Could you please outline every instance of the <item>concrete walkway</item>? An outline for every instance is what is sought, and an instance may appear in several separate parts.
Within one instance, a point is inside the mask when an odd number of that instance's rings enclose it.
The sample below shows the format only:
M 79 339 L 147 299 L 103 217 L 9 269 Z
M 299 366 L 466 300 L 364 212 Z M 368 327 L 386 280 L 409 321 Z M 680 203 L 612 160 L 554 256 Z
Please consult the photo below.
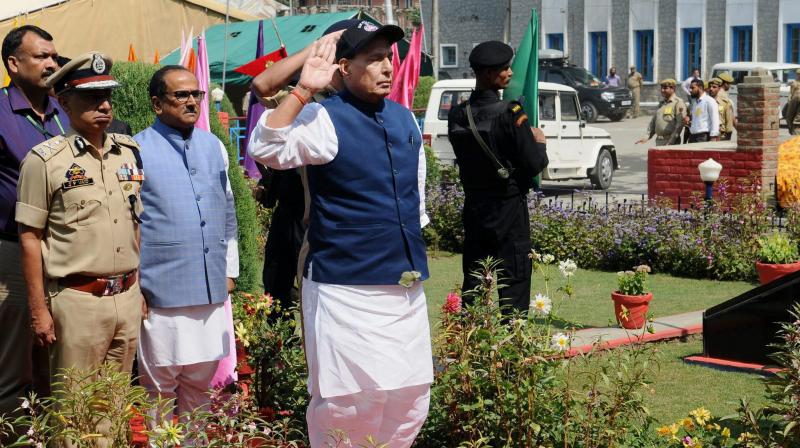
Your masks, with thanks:
M 607 349 L 639 342 L 648 342 L 685 337 L 693 334 L 702 333 L 702 310 L 654 319 L 652 334 L 645 329 L 629 330 L 617 327 L 589 328 L 575 332 L 568 356 L 573 356 L 591 351 L 593 349 Z

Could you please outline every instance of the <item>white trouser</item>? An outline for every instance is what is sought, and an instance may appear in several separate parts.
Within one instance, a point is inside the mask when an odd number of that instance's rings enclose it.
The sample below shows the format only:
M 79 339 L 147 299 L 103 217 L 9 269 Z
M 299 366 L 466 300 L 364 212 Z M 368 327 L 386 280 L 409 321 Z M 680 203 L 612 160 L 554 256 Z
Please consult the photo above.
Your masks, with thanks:
M 385 444 L 386 448 L 407 448 L 411 446 L 427 417 L 430 398 L 430 383 L 387 391 L 367 390 L 350 395 L 322 398 L 317 395 L 313 396 L 306 413 L 311 448 L 324 448 L 330 446 L 345 448 L 367 446 L 366 439 L 371 436 L 379 447 Z M 335 443 L 336 433 L 344 434 L 348 438 L 339 444 Z
M 140 383 L 147 391 L 151 397 L 174 400 L 177 405 L 174 410 L 164 409 L 161 416 L 152 415 L 154 422 L 159 423 L 161 418 L 170 422 L 174 411 L 180 416 L 196 408 L 205 406 L 210 402 L 209 393 L 210 383 L 216 371 L 219 361 L 212 361 L 186 365 L 166 366 L 156 366 L 150 365 L 140 356 L 139 365 Z

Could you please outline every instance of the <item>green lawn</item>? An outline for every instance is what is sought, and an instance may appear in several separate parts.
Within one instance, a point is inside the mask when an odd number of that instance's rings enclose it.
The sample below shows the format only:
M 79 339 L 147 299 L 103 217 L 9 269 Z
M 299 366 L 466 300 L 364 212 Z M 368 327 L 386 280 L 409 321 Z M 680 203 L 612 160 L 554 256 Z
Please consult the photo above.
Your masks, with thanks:
M 662 274 L 649 275 L 649 286 L 654 295 L 650 310 L 655 317 L 664 316 L 705 309 L 734 297 L 756 286 L 747 282 L 728 282 L 680 278 Z M 575 292 L 573 299 L 564 302 L 558 312 L 559 317 L 576 324 L 584 326 L 609 326 L 614 320 L 613 309 L 610 294 L 616 287 L 616 273 L 587 270 L 578 270 L 573 281 Z M 429 257 L 430 278 L 424 283 L 432 322 L 437 322 L 441 306 L 448 292 L 461 284 L 461 256 L 457 254 L 448 254 L 439 252 L 436 257 Z M 543 286 L 541 276 L 534 276 L 532 294 L 539 292 Z M 553 282 L 557 286 L 562 280 L 557 277 Z M 554 269 L 554 275 L 558 277 L 558 272 Z
M 717 416 L 734 414 L 739 398 L 746 398 L 756 404 L 765 402 L 760 375 L 725 371 L 684 363 L 683 357 L 702 353 L 702 338 L 698 336 L 684 340 L 656 344 L 659 354 L 659 368 L 653 371 L 651 391 L 647 399 L 647 404 L 653 415 L 661 423 L 671 423 L 696 407 L 704 406 Z M 679 278 L 666 275 L 651 275 L 649 285 L 654 294 L 651 310 L 656 317 L 704 309 L 734 297 L 756 286 L 746 282 L 725 282 Z M 579 270 L 574 277 L 575 296 L 560 309 L 559 315 L 566 320 L 586 326 L 607 326 L 614 319 L 610 293 L 616 287 L 616 273 L 584 270 Z M 461 283 L 461 255 L 440 254 L 429 259 L 430 277 L 425 283 L 432 329 L 435 333 L 442 303 L 448 292 Z M 541 278 L 534 277 L 533 293 L 541 286 Z

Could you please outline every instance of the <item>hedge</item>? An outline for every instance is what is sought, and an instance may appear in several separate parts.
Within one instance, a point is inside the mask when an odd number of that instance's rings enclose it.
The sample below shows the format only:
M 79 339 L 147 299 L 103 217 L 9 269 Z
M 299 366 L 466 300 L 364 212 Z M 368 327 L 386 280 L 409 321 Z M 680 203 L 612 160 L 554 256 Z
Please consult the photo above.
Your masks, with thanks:
M 222 127 L 216 114 L 210 113 L 211 130 L 226 146 L 230 163 L 229 176 L 235 199 L 238 224 L 240 275 L 237 281 L 237 290 L 256 293 L 260 283 L 260 263 L 257 236 L 262 230 L 257 222 L 256 204 L 238 161 L 235 145 L 231 142 L 227 131 Z M 155 115 L 151 108 L 148 90 L 149 81 L 159 66 L 145 63 L 120 62 L 113 66 L 112 73 L 123 86 L 114 91 L 113 104 L 115 117 L 128 123 L 135 134 L 150 126 L 155 121 Z M 223 108 L 230 107 L 230 100 L 223 100 Z

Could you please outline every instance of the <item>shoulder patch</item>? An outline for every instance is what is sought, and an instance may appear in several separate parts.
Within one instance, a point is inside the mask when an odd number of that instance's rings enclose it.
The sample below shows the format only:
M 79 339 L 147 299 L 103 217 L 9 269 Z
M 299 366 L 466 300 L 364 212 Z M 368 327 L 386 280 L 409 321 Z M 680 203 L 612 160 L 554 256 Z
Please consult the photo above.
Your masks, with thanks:
M 112 140 L 117 144 L 132 148 L 139 150 L 141 149 L 138 143 L 130 136 L 123 134 L 119 134 L 113 133 L 109 134 Z
M 56 136 L 32 148 L 31 151 L 40 156 L 45 162 L 65 148 L 69 147 L 67 140 L 64 136 Z
M 511 109 L 513 113 L 517 113 L 518 112 L 522 109 L 520 104 L 512 104 L 512 105 Z

